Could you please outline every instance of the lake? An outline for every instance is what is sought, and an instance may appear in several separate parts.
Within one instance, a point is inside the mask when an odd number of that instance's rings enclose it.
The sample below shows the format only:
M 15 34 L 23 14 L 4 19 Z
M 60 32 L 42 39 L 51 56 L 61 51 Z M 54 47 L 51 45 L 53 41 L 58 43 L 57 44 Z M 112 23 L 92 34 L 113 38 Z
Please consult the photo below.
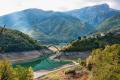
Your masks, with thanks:
M 28 60 L 30 61 L 20 62 L 12 65 L 15 67 L 17 65 L 19 65 L 25 67 L 32 67 L 34 71 L 41 70 L 49 70 L 57 68 L 63 65 L 71 63 L 70 61 L 64 61 L 62 60 L 58 61 L 49 59 L 48 55 L 47 57 L 41 57 L 34 59 Z

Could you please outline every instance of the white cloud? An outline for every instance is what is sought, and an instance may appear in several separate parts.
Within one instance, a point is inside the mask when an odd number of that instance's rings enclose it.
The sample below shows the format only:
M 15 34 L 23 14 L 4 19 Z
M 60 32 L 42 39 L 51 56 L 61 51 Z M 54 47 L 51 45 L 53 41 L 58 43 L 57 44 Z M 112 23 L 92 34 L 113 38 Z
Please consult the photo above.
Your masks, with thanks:
M 111 8 L 120 9 L 119 3 L 120 5 L 120 0 L 0 0 L 0 15 L 6 14 L 9 13 L 16 11 L 17 11 L 29 8 L 37 8 L 47 10 L 62 11 L 70 10 L 73 9 L 77 9 L 87 6 L 95 5 L 98 4 L 107 3 L 109 4 Z

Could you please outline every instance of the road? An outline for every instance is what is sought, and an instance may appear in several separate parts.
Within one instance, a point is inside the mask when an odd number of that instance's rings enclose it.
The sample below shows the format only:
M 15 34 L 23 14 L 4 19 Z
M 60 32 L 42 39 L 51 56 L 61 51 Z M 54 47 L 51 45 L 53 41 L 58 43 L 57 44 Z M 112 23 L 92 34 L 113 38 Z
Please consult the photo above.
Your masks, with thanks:
M 48 74 L 56 71 L 60 71 L 59 70 L 71 67 L 75 66 L 73 65 L 65 65 L 61 67 L 60 68 L 49 71 L 45 70 L 35 71 L 34 73 L 34 77 L 35 79 Z
M 72 64 L 67 64 L 60 67 L 59 68 L 55 69 L 49 71 L 49 70 L 40 70 L 40 71 L 36 71 L 34 72 L 34 78 L 36 79 L 36 78 L 39 78 L 40 77 L 56 71 L 58 71 L 62 69 L 69 68 L 69 67 L 74 67 L 75 65 L 79 65 L 79 63 L 76 62 L 71 60 L 69 60 L 69 61 L 72 61 Z M 68 61 L 68 60 L 67 60 Z
M 35 79 L 48 74 L 56 71 L 60 71 L 59 70 L 67 68 L 72 67 L 79 64 L 79 63 L 76 62 L 72 60 L 64 60 L 67 61 L 71 61 L 73 63 L 71 64 L 67 64 L 60 67 L 56 69 L 56 68 L 52 70 L 43 70 L 35 71 L 34 73 L 34 77 Z M 56 54 L 53 55 L 48 58 L 53 59 L 61 54 L 58 50 L 56 53 Z M 52 51 L 56 51 L 56 49 L 55 48 L 51 48 Z M 49 47 L 49 49 L 50 49 L 50 48 Z

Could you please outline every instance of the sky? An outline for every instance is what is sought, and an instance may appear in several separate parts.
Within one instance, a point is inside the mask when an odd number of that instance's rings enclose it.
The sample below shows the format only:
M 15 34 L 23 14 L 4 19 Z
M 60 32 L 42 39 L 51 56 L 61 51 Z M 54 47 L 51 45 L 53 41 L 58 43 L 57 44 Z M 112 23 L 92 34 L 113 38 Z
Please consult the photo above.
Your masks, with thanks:
M 96 5 L 104 3 L 107 3 L 111 8 L 120 10 L 120 0 L 0 0 L 0 15 L 3 15 L 17 11 L 18 11 L 30 8 L 36 8 L 46 10 L 61 11 L 66 11 L 76 9 L 78 9 L 89 6 Z

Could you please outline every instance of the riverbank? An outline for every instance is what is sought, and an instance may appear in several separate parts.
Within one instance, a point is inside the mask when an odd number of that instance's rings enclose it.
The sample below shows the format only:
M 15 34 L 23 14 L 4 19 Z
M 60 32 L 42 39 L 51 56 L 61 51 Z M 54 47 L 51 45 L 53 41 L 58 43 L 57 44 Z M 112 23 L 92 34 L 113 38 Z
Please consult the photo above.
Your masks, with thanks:
M 67 64 L 59 67 L 52 70 L 43 70 L 35 71 L 34 74 L 34 78 L 36 79 L 48 74 L 53 72 L 58 71 L 62 69 L 73 67 L 79 65 L 79 63 L 78 63 L 73 60 L 64 60 L 66 61 L 70 61 L 71 63 L 72 64 Z
M 53 72 L 57 71 L 68 68 L 71 68 L 80 64 L 78 63 L 75 61 L 74 62 L 75 58 L 79 58 L 84 59 L 89 56 L 90 52 L 91 51 L 87 51 L 85 52 L 74 52 L 62 53 L 58 53 L 61 55 L 57 56 L 57 54 L 56 54 L 52 56 L 50 56 L 50 60 L 51 59 L 55 58 L 53 59 L 58 60 L 70 61 L 73 63 L 71 64 L 67 64 L 59 67 L 52 70 L 43 70 L 35 71 L 34 74 L 34 78 L 36 79 L 41 77 L 49 74 Z M 72 55 L 72 56 L 71 57 L 71 55 Z M 40 79 L 38 79 L 38 80 L 39 80 Z
M 62 69 L 63 69 L 75 66 L 74 64 L 67 64 L 65 65 L 64 65 L 58 68 L 56 68 L 52 70 L 43 70 L 35 71 L 34 74 L 34 78 L 36 79 L 48 74 L 53 72 L 58 71 Z
M 18 52 L 14 52 L 4 53 L 0 53 L 0 58 L 1 56 L 0 60 L 1 59 L 5 58 L 11 61 L 11 63 L 15 63 L 19 62 L 30 61 L 32 59 L 34 59 L 44 55 L 52 54 L 52 51 L 51 51 L 47 49 L 44 49 L 40 50 L 36 50 L 30 51 Z

